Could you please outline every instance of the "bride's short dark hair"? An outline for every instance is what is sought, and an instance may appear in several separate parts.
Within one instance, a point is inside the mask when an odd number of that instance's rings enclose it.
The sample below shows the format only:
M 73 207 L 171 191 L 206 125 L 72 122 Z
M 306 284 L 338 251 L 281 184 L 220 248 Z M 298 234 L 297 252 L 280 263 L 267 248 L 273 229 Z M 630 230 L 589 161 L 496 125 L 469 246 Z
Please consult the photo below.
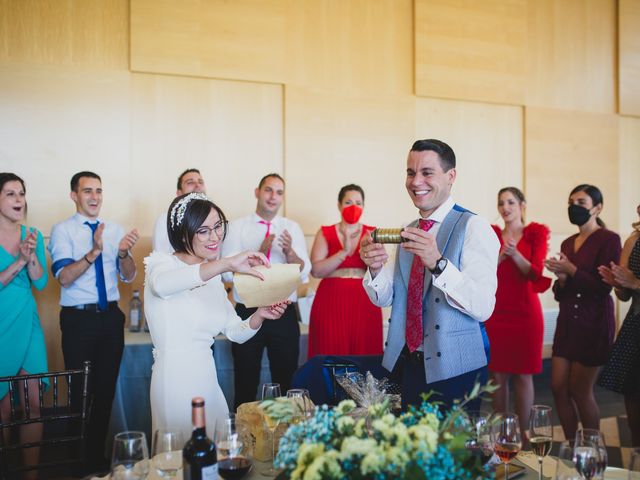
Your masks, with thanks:
M 176 252 L 181 252 L 193 254 L 193 239 L 197 230 L 201 227 L 213 209 L 218 213 L 221 222 L 225 225 L 225 229 L 222 240 L 226 237 L 226 230 L 227 220 L 222 210 L 210 200 L 205 199 L 204 194 L 200 194 L 203 198 L 195 198 L 189 200 L 183 208 L 177 204 L 190 196 L 194 196 L 193 192 L 176 197 L 173 201 L 168 209 L 167 220 L 167 230 L 170 243 Z

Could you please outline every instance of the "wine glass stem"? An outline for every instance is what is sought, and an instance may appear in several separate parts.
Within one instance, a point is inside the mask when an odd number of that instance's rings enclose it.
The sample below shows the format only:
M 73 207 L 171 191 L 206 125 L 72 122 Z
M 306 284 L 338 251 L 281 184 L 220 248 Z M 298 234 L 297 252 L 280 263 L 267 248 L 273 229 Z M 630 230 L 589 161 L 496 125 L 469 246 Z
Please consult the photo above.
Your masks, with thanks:
M 509 463 L 505 463 L 505 480 L 508 480 L 509 476 Z
M 542 480 L 543 476 L 543 460 L 540 456 L 539 458 L 539 480 Z
M 272 431 L 272 461 L 275 467 L 275 437 L 277 425 Z

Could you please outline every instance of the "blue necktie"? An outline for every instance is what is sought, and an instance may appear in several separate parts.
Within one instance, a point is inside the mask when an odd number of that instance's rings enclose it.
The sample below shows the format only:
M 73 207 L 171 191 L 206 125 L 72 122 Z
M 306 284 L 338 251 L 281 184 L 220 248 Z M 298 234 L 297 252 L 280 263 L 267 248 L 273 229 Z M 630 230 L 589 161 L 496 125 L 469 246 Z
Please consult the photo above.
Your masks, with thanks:
M 103 265 L 103 260 L 102 253 L 100 253 L 95 260 L 94 263 L 96 278 L 96 285 L 98 292 L 98 304 L 101 311 L 106 311 L 108 306 L 107 294 L 106 289 L 105 279 Z M 83 222 L 90 227 L 93 235 L 95 232 L 100 222 L 97 222 L 92 224 L 88 222 Z

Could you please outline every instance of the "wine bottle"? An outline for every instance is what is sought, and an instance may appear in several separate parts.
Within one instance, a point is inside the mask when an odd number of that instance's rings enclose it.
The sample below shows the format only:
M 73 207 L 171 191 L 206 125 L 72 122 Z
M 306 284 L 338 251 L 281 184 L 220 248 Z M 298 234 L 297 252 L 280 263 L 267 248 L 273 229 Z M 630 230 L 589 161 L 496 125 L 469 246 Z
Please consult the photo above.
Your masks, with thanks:
M 183 449 L 183 480 L 218 480 L 218 470 L 217 457 L 215 445 L 206 435 L 204 399 L 201 397 L 196 397 L 192 399 L 192 416 L 193 432 L 191 438 L 185 445 Z

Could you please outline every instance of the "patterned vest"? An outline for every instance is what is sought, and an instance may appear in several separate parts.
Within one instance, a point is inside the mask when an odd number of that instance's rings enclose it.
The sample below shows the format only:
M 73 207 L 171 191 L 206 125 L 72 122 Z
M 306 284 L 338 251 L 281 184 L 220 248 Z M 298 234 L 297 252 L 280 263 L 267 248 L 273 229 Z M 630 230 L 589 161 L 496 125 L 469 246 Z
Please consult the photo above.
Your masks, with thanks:
M 481 323 L 462 312 L 450 306 L 441 290 L 432 286 L 432 275 L 426 270 L 424 291 L 426 292 L 423 304 L 424 361 L 427 384 L 454 377 L 485 366 L 488 362 L 489 352 L 488 338 Z M 409 276 L 413 255 L 398 247 L 394 272 L 393 286 L 394 294 L 387 343 L 383 359 L 383 366 L 392 371 L 405 344 L 406 301 Z M 455 205 L 445 218 L 438 231 L 436 239 L 439 252 L 459 269 L 467 223 L 473 213 Z M 415 221 L 409 226 L 416 226 L 419 221 Z

